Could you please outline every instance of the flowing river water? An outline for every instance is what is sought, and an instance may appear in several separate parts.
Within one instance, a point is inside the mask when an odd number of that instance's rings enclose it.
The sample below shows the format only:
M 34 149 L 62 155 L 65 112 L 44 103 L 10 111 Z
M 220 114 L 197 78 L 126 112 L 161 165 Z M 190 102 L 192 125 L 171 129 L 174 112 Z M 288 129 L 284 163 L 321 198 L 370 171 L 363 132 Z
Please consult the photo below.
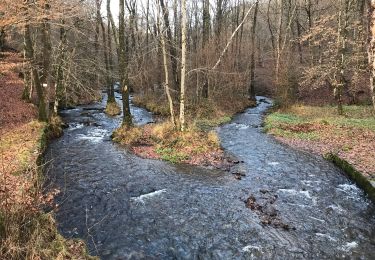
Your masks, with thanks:
M 224 149 L 243 161 L 238 165 L 246 175 L 240 181 L 228 172 L 184 165 L 175 165 L 160 161 L 139 158 L 111 141 L 110 134 L 121 123 L 121 117 L 109 118 L 103 112 L 105 99 L 100 103 L 83 106 L 60 112 L 68 126 L 62 137 L 50 143 L 46 156 L 49 165 L 47 174 L 52 185 L 62 190 L 55 200 L 59 205 L 56 215 L 59 228 L 63 235 L 69 238 L 81 238 L 87 241 L 91 253 L 105 259 L 324 259 L 340 258 L 375 259 L 375 206 L 366 197 L 363 192 L 350 182 L 340 170 L 320 157 L 296 150 L 279 143 L 272 137 L 262 132 L 262 121 L 264 113 L 272 104 L 267 98 L 258 97 L 258 106 L 238 115 L 230 123 L 217 128 Z M 135 124 L 141 125 L 152 122 L 152 115 L 145 110 L 131 105 Z

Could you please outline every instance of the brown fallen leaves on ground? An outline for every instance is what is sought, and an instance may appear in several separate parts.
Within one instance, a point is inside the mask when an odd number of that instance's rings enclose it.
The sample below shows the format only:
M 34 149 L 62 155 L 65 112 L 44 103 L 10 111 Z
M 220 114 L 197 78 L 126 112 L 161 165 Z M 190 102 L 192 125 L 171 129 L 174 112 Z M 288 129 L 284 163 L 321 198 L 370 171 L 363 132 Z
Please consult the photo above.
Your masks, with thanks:
M 280 136 L 275 137 L 280 141 L 294 147 L 312 152 L 316 154 L 324 155 L 330 152 L 336 153 L 338 156 L 347 161 L 357 169 L 371 179 L 375 179 L 375 133 L 369 130 L 360 129 L 351 127 L 343 127 L 337 128 L 333 126 L 325 126 L 316 131 L 319 136 L 319 140 L 307 140 Z
M 43 184 L 40 169 L 37 163 L 37 159 L 41 151 L 42 138 L 44 134 L 45 124 L 36 121 L 36 110 L 35 106 L 22 100 L 23 80 L 18 77 L 22 60 L 17 53 L 0 53 L 0 110 L 0 259 L 95 259 L 87 255 L 86 247 L 83 241 L 67 240 L 58 234 L 55 221 L 52 214 L 48 214 L 41 210 L 43 205 L 51 205 L 54 197 L 59 191 L 55 190 L 45 193 L 41 192 Z
M 349 163 L 371 180 L 375 180 L 375 113 L 372 106 L 367 105 L 358 105 L 344 106 L 344 115 L 338 115 L 336 107 L 327 105 L 321 106 L 312 106 L 300 104 L 296 104 L 284 109 L 275 110 L 265 118 L 265 129 L 280 141 L 298 149 L 306 150 L 321 155 L 325 155 L 329 153 L 335 154 Z
M 4 131 L 9 131 L 16 127 L 29 122 L 31 119 L 35 118 L 37 114 L 37 110 L 34 105 L 27 103 L 21 99 L 23 91 L 23 79 L 19 77 L 19 72 L 21 71 L 22 63 L 22 59 L 18 53 L 0 53 L 4 57 L 0 59 L 0 128 Z

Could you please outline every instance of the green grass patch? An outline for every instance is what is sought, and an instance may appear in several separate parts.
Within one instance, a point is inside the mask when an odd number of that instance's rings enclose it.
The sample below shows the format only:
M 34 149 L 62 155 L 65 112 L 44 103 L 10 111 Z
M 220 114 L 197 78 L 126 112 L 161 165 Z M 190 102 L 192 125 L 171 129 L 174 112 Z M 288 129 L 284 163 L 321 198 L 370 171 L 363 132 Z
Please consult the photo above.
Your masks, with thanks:
M 196 127 L 200 130 L 204 131 L 208 131 L 212 130 L 212 128 L 219 126 L 226 123 L 230 122 L 232 118 L 229 116 L 222 116 L 217 118 L 211 119 L 199 119 L 195 120 L 194 125 Z
M 286 130 L 276 127 L 275 127 L 271 129 L 273 130 L 269 130 L 271 133 L 277 136 L 281 136 L 281 137 L 298 139 L 305 140 L 313 141 L 315 140 L 319 140 L 319 133 L 315 132 L 316 131 L 308 132 L 295 132 Z
M 160 155 L 163 160 L 168 161 L 172 163 L 180 163 L 183 161 L 188 159 L 189 157 L 188 155 L 182 152 L 177 151 L 176 149 L 170 148 L 164 148 L 160 147 L 156 149 L 156 153 Z
M 285 131 L 276 131 L 276 129 L 282 129 L 286 126 L 301 125 L 306 123 L 328 125 L 343 127 L 351 127 L 371 130 L 375 132 L 375 114 L 371 106 L 345 106 L 344 108 L 345 114 L 341 116 L 337 114 L 336 107 L 330 106 L 319 107 L 296 105 L 288 109 L 273 112 L 266 117 L 265 122 L 265 130 L 273 132 L 274 134 L 278 134 L 282 136 L 288 136 L 301 137 L 301 139 L 313 139 L 317 137 L 312 134 L 300 134 L 296 135 L 292 133 L 285 133 Z

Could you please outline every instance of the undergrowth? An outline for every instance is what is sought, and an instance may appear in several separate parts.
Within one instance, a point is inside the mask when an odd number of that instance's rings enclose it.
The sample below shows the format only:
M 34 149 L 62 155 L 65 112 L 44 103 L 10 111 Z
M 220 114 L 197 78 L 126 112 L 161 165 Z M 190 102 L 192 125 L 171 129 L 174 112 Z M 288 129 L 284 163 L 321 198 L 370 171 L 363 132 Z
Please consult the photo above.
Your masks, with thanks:
M 132 148 L 137 148 L 141 147 L 146 148 L 151 148 L 151 150 L 146 157 L 165 160 L 173 163 L 190 162 L 194 161 L 198 156 L 205 157 L 209 152 L 220 153 L 220 142 L 215 131 L 201 131 L 194 127 L 189 127 L 186 131 L 182 132 L 178 131 L 170 122 L 163 122 L 165 123 L 151 124 L 141 127 L 122 127 L 116 130 L 113 134 L 113 140 L 121 144 L 126 145 Z
M 65 239 L 58 233 L 55 221 L 52 213 L 43 213 L 42 206 L 53 201 L 53 193 L 42 193 L 43 180 L 42 167 L 36 162 L 40 161 L 41 154 L 46 145 L 46 139 L 61 133 L 61 121 L 58 117 L 51 119 L 50 125 L 34 121 L 13 129 L 2 134 L 0 138 L 1 169 L 0 174 L 1 181 L 0 186 L 0 259 L 88 259 L 92 258 L 87 253 L 85 245 L 82 241 L 70 240 Z
M 108 102 L 105 109 L 105 113 L 110 116 L 115 116 L 121 114 L 121 110 L 120 106 L 116 103 L 118 102 Z
M 255 106 L 255 101 L 252 101 L 241 95 L 234 96 L 234 95 L 209 99 L 204 99 L 198 102 L 190 100 L 186 101 L 186 125 L 187 130 L 183 132 L 178 131 L 167 119 L 169 116 L 169 106 L 164 94 L 149 93 L 144 95 L 136 95 L 132 100 L 135 105 L 144 107 L 155 114 L 164 117 L 165 122 L 139 127 L 121 127 L 114 132 L 113 137 L 114 141 L 131 147 L 134 152 L 139 155 L 145 157 L 165 160 L 174 163 L 179 163 L 183 162 L 193 164 L 213 164 L 223 159 L 223 152 L 221 149 L 219 139 L 213 128 L 230 121 L 233 115 L 244 110 L 248 107 Z M 178 104 L 175 104 L 175 115 L 178 115 Z

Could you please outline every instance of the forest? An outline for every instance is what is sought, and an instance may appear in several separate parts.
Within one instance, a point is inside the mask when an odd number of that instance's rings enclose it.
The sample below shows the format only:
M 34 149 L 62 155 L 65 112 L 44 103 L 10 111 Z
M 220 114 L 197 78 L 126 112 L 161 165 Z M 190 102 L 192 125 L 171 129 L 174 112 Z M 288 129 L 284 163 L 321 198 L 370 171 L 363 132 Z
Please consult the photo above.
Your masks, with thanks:
M 209 259 L 256 258 L 315 259 L 340 257 L 370 259 L 374 248 L 375 218 L 375 5 L 373 0 L 39 0 L 0 0 L 0 259 L 101 259 L 198 258 Z

